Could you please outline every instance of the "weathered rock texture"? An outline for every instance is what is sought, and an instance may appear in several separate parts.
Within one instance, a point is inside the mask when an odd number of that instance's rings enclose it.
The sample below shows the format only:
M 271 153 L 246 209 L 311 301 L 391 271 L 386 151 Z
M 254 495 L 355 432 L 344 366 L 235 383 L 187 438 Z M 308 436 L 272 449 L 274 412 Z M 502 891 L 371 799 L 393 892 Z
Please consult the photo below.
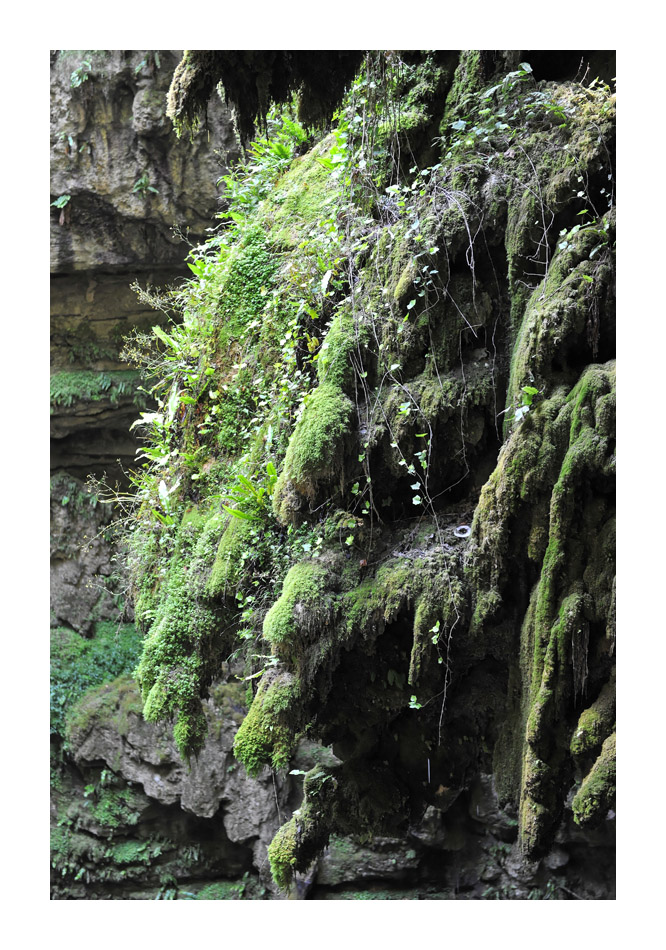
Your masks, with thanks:
M 134 463 L 137 439 L 129 430 L 146 398 L 136 394 L 140 379 L 119 358 L 123 338 L 135 327 L 146 329 L 164 319 L 139 301 L 131 282 L 160 287 L 187 273 L 183 235 L 196 245 L 214 224 L 219 192 L 216 182 L 237 150 L 229 112 L 218 99 L 209 106 L 211 125 L 187 141 L 178 139 L 165 115 L 167 90 L 182 51 L 58 50 L 51 53 L 51 201 L 70 196 L 62 208 L 51 207 L 51 472 L 84 482 L 90 473 L 126 485 L 123 471 Z M 54 620 L 88 631 L 93 620 L 108 616 L 108 599 L 93 574 L 106 576 L 112 552 L 100 536 L 97 556 L 77 554 L 79 521 L 66 522 L 70 507 L 59 513 L 52 540 Z
M 245 847 L 243 866 L 277 897 L 353 900 L 360 881 L 370 899 L 612 899 L 615 803 L 614 358 L 614 94 L 584 67 L 614 76 L 607 54 L 512 51 L 376 51 L 369 56 L 335 133 L 308 150 L 307 134 L 290 120 L 276 126 L 247 179 L 239 179 L 226 239 L 200 254 L 185 325 L 171 329 L 183 362 L 161 387 L 171 415 L 159 466 L 143 480 L 143 505 L 135 513 L 128 561 L 137 622 L 145 637 L 135 685 L 120 680 L 84 697 L 68 718 L 68 738 L 80 770 L 105 764 L 119 795 L 128 779 L 168 809 L 179 803 L 216 827 L 234 869 L 233 847 Z M 187 118 L 209 98 L 209 68 L 198 100 L 188 57 L 174 79 L 172 99 L 189 76 Z M 219 685 L 231 656 L 253 692 L 229 709 L 229 685 Z M 83 846 L 71 842 L 56 850 L 56 868 L 74 887 Z M 94 857 L 84 856 L 81 874 L 100 886 Z M 248 771 L 242 781 L 232 769 L 230 752 Z M 179 868 L 178 882 L 196 879 L 191 868 Z M 193 766 L 188 774 L 177 761 L 175 749 Z

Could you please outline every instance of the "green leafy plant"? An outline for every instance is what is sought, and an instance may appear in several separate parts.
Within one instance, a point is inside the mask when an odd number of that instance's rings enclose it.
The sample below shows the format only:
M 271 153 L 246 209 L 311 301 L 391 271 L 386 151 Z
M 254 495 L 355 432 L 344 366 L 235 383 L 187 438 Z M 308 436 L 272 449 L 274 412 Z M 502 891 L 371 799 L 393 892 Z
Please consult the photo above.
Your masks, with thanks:
M 85 60 L 71 73 L 70 82 L 71 88 L 77 88 L 87 81 L 92 67 L 90 60 Z
M 55 200 L 51 203 L 51 207 L 55 207 L 59 209 L 63 209 L 71 200 L 71 195 L 66 194 L 60 196 Z
M 273 463 L 269 461 L 266 465 L 266 474 L 261 484 L 255 485 L 244 475 L 240 474 L 236 475 L 236 482 L 226 496 L 226 500 L 232 503 L 235 507 L 230 507 L 224 503 L 222 507 L 232 516 L 243 520 L 258 521 L 265 519 L 269 511 L 270 500 L 277 481 L 277 472 Z
M 95 639 L 85 639 L 73 631 L 62 628 L 54 629 L 51 634 L 51 734 L 64 736 L 67 713 L 85 692 L 134 669 L 141 649 L 141 636 L 133 625 L 121 625 L 106 622 L 97 624 Z
M 521 421 L 530 409 L 532 405 L 535 396 L 539 393 L 538 389 L 532 386 L 523 386 L 521 390 L 522 394 L 522 404 L 514 411 L 514 421 Z
M 159 194 L 158 189 L 151 185 L 148 173 L 144 171 L 144 172 L 135 183 L 132 190 L 132 193 L 138 194 L 145 199 L 150 193 Z
M 147 55 L 138 63 L 134 70 L 135 75 L 139 75 L 146 66 L 153 71 L 161 67 L 161 61 L 158 51 L 149 51 Z

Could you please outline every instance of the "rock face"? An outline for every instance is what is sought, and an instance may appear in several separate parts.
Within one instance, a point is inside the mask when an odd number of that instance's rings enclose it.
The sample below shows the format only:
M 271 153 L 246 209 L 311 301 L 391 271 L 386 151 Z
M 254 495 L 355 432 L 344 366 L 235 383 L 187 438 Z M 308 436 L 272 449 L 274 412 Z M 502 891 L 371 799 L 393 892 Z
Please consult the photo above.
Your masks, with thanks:
M 236 854 L 244 856 L 239 867 L 235 861 L 223 868 L 226 877 L 240 870 L 253 870 L 258 873 L 267 866 L 266 849 L 280 822 L 279 811 L 284 811 L 293 783 L 283 778 L 275 783 L 268 768 L 258 778 L 250 778 L 238 764 L 232 753 L 233 739 L 245 712 L 243 701 L 244 689 L 240 684 L 218 685 L 205 707 L 210 738 L 201 754 L 187 766 L 179 755 L 169 729 L 143 721 L 137 687 L 129 676 L 121 678 L 88 693 L 77 706 L 69 722 L 68 737 L 70 753 L 78 768 L 84 773 L 102 761 L 123 787 L 141 788 L 152 808 L 152 816 L 168 814 L 171 805 L 203 821 L 202 827 L 214 828 L 236 847 Z M 263 874 L 264 885 L 270 887 L 270 875 Z M 86 830 L 79 822 L 79 830 Z
M 183 246 L 172 231 L 174 227 L 198 241 L 211 225 L 218 199 L 216 182 L 225 170 L 226 155 L 236 149 L 229 114 L 219 102 L 210 103 L 210 135 L 204 130 L 190 142 L 177 139 L 165 114 L 167 89 L 182 51 L 114 51 L 56 51 L 51 63 L 51 200 L 70 194 L 71 200 L 61 209 L 53 208 L 51 236 L 52 273 L 149 271 L 159 266 L 182 267 Z M 80 85 L 72 86 L 72 74 L 79 69 Z
M 589 839 L 579 835 L 571 822 L 540 864 L 526 862 L 517 847 L 517 816 L 500 806 L 492 775 L 480 775 L 467 792 L 443 808 L 429 806 L 423 815 L 415 817 L 402 837 L 332 837 L 325 851 L 305 874 L 298 874 L 288 894 L 280 893 L 270 877 L 266 848 L 283 820 L 302 806 L 302 778 L 265 769 L 251 779 L 232 754 L 234 737 L 247 710 L 242 684 L 219 683 L 204 706 L 209 735 L 200 755 L 187 766 L 181 760 L 169 727 L 144 722 L 137 688 L 130 677 L 122 677 L 87 693 L 70 713 L 68 727 L 69 753 L 76 769 L 67 770 L 53 796 L 55 899 L 153 899 L 168 878 L 184 899 L 297 899 L 563 899 L 583 879 L 587 899 L 604 899 L 608 894 L 612 863 L 597 860 L 608 840 L 607 828 L 590 859 Z M 337 764 L 331 751 L 303 741 L 293 757 L 294 772 Z
M 286 892 L 335 838 L 398 839 L 432 806 L 443 816 L 442 851 L 461 856 L 435 862 L 449 887 L 458 869 L 461 889 L 474 890 L 485 872 L 471 838 L 475 822 L 509 850 L 505 873 L 527 888 L 542 871 L 573 867 L 578 832 L 605 833 L 594 847 L 611 848 L 615 773 L 614 711 L 605 711 L 615 663 L 614 578 L 615 247 L 614 94 L 606 83 L 525 51 L 441 51 L 370 54 L 358 88 L 384 88 L 370 117 L 364 92 L 345 101 L 338 128 L 308 151 L 291 118 L 275 122 L 271 142 L 257 143 L 251 203 L 246 177 L 233 194 L 223 260 L 203 256 L 186 338 L 196 356 L 177 375 L 183 403 L 168 462 L 142 484 L 157 506 L 156 480 L 175 486 L 169 501 L 172 522 L 138 514 L 131 563 L 137 620 L 147 634 L 137 671 L 148 720 L 175 720 L 174 734 L 182 755 L 195 755 L 205 747 L 205 723 L 198 702 L 218 674 L 220 656 L 243 650 L 237 632 L 262 650 L 256 694 L 234 742 L 235 755 L 253 775 L 263 766 L 286 769 L 302 734 L 333 748 L 339 763 L 306 773 L 303 806 L 280 827 L 268 850 L 274 881 Z M 192 89 L 198 70 L 188 57 L 173 83 Z M 189 381 L 204 369 L 214 386 L 198 391 Z M 238 419 L 242 440 L 229 438 L 228 417 Z M 218 499 L 234 498 L 235 509 L 221 513 Z M 362 858 L 377 877 L 386 863 Z
M 134 463 L 137 441 L 129 430 L 146 398 L 136 394 L 140 379 L 119 358 L 123 338 L 134 328 L 145 329 L 160 321 L 160 316 L 139 301 L 131 283 L 160 288 L 186 273 L 184 236 L 195 245 L 213 224 L 219 193 L 216 183 L 237 151 L 230 114 L 218 99 L 210 105 L 210 126 L 188 141 L 177 139 L 165 114 L 167 89 L 183 51 L 60 50 L 51 52 L 51 226 L 51 473 L 83 483 L 90 474 L 127 484 L 123 472 Z M 100 536 L 95 543 L 97 554 L 77 552 L 81 513 L 69 520 L 75 506 L 61 506 L 62 498 L 72 494 L 71 484 L 67 491 L 57 490 L 52 505 L 57 514 L 52 537 L 52 583 L 54 620 L 87 632 L 94 620 L 106 618 L 108 596 L 91 580 L 95 574 L 108 578 L 112 551 Z M 109 518 L 98 508 L 97 529 Z M 92 510 L 88 505 L 85 520 L 89 529 Z
M 135 515 L 128 557 L 137 624 L 145 635 L 135 680 L 127 675 L 94 687 L 68 709 L 53 804 L 54 899 L 183 899 L 612 899 L 615 813 L 614 358 L 614 96 L 603 81 L 583 82 L 576 72 L 583 50 L 557 61 L 528 51 L 431 51 L 404 55 L 382 50 L 367 59 L 375 87 L 399 99 L 397 126 L 352 103 L 346 107 L 347 136 L 326 136 L 308 152 L 307 134 L 289 118 L 268 145 L 250 204 L 238 203 L 222 254 L 200 259 L 192 319 L 179 328 L 191 354 L 172 375 L 170 451 L 143 479 L 145 505 Z M 81 470 L 110 464 L 95 429 L 132 415 L 136 390 L 107 351 L 114 327 L 101 315 L 85 361 L 69 373 L 60 342 L 54 343 L 54 434 Z M 134 163 L 132 193 L 145 200 L 145 234 L 119 195 L 128 246 L 108 228 L 108 270 L 85 270 L 99 250 L 77 237 L 54 244 L 66 280 L 79 281 L 62 309 L 61 340 L 95 315 L 95 300 L 113 300 L 121 261 L 158 244 L 160 166 Z M 60 483 L 54 502 L 57 620 L 87 632 L 86 617 L 108 609 L 80 595 L 86 571 L 110 572 L 103 548 L 90 547 L 90 564 L 74 571 L 67 524 L 86 532 L 81 482 Z M 99 119 L 135 112 L 127 81 L 162 69 L 163 53 L 119 61 L 118 105 L 100 106 Z M 96 198 L 75 208 L 69 191 L 53 212 L 62 230 L 93 219 Z M 94 77 L 93 53 L 69 74 L 78 95 Z M 69 590 L 81 598 L 79 613 L 67 608 Z M 210 386 L 189 389 L 203 372 Z M 219 505 L 234 497 L 237 516 Z

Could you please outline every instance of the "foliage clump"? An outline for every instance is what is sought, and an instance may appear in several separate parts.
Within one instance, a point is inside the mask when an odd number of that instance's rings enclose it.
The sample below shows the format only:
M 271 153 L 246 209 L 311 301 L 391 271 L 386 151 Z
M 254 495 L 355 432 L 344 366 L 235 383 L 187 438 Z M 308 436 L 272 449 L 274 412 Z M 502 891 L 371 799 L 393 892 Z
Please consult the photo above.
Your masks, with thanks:
M 141 635 L 132 624 L 119 625 L 109 622 L 98 622 L 94 638 L 87 639 L 66 628 L 55 628 L 51 633 L 51 733 L 64 737 L 66 720 L 81 697 L 90 690 L 131 671 L 136 664 L 141 648 Z

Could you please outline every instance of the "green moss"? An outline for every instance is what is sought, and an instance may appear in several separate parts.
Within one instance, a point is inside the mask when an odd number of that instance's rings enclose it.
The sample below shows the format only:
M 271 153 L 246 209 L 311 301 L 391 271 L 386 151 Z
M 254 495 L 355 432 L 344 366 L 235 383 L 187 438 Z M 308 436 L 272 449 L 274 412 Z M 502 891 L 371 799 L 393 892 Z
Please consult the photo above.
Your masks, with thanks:
M 230 349 L 246 336 L 248 326 L 262 317 L 268 294 L 274 286 L 279 259 L 269 245 L 265 231 L 260 226 L 247 229 L 238 245 L 232 251 L 226 260 L 219 283 L 220 300 L 219 323 L 219 350 L 222 357 L 228 359 Z
M 140 635 L 133 625 L 101 622 L 96 625 L 94 639 L 85 639 L 75 632 L 65 628 L 57 628 L 51 631 L 51 733 L 65 736 L 66 722 L 80 698 L 88 691 L 117 678 L 121 674 L 127 673 L 134 668 L 140 651 Z
M 274 509 L 279 519 L 284 523 L 288 522 L 292 504 L 289 494 L 294 492 L 313 502 L 321 485 L 331 487 L 342 476 L 346 443 L 350 434 L 353 414 L 353 404 L 343 391 L 327 381 L 314 390 L 307 402 L 301 419 L 297 424 L 287 450 L 283 469 L 277 482 L 274 494 Z
M 559 252 L 554 258 L 547 277 L 537 288 L 528 301 L 512 353 L 511 368 L 507 405 L 520 406 L 522 401 L 521 387 L 528 384 L 542 390 L 547 387 L 553 374 L 553 364 L 566 365 L 568 360 L 579 363 L 581 352 L 592 353 L 586 340 L 591 303 L 590 282 L 594 284 L 594 295 L 602 298 L 611 275 L 610 267 L 600 267 L 589 255 L 599 243 L 599 234 L 594 228 L 580 231 L 569 239 L 567 249 Z
M 571 741 L 571 754 L 577 757 L 598 752 L 603 742 L 614 728 L 616 711 L 615 706 L 615 671 L 613 671 L 610 681 L 604 685 L 596 701 L 580 715 L 577 726 Z
M 207 587 L 208 594 L 213 598 L 220 598 L 227 600 L 234 598 L 245 569 L 245 557 L 256 529 L 251 522 L 239 518 L 231 517 L 221 537 Z
M 321 766 L 316 766 L 306 774 L 304 781 L 304 803 L 288 822 L 279 829 L 268 848 L 268 855 L 273 879 L 281 890 L 288 891 L 293 883 L 295 872 L 305 873 L 328 843 L 331 829 L 330 818 L 331 803 L 337 789 L 336 768 L 328 769 Z
M 609 809 L 615 807 L 616 781 L 616 736 L 613 732 L 604 742 L 599 756 L 583 782 L 581 787 L 574 798 L 572 807 L 575 821 L 582 826 L 590 826 L 601 822 L 605 817 Z
M 299 695 L 299 684 L 289 673 L 282 673 L 277 675 L 265 674 L 260 684 L 249 711 L 242 723 L 234 741 L 234 754 L 251 776 L 256 776 L 264 766 L 269 765 L 276 770 L 285 769 L 293 752 L 297 736 L 293 728 L 285 724 L 285 715 L 290 706 Z
M 319 162 L 319 158 L 326 158 L 334 141 L 333 136 L 328 136 L 305 155 L 295 159 L 269 196 L 264 211 L 275 240 L 281 246 L 292 249 L 296 247 L 310 227 L 329 213 L 338 197 L 337 183 Z
M 451 86 L 446 101 L 446 108 L 439 134 L 446 135 L 450 133 L 449 124 L 461 116 L 468 116 L 471 107 L 476 105 L 476 98 L 483 85 L 483 73 L 481 61 L 481 50 L 463 50 L 455 70 Z
M 242 899 L 245 886 L 244 882 L 242 881 L 220 881 L 207 885 L 200 890 L 197 895 L 197 900 L 237 900 Z
M 297 859 L 295 852 L 297 841 L 297 828 L 296 819 L 293 818 L 279 829 L 268 848 L 268 856 L 273 879 L 279 888 L 287 892 L 294 878 L 294 870 Z
M 329 611 L 325 602 L 325 596 L 330 576 L 325 566 L 316 562 L 303 562 L 293 566 L 285 579 L 281 595 L 266 616 L 263 629 L 264 637 L 272 646 L 275 653 L 279 655 L 294 648 L 297 635 L 305 636 L 319 632 L 318 627 L 325 622 L 325 618 Z
M 206 723 L 201 704 L 200 696 L 219 669 L 221 654 L 231 652 L 222 612 L 207 600 L 206 589 L 217 548 L 222 521 L 217 513 L 208 514 L 191 507 L 186 511 L 176 536 L 174 551 L 153 622 L 145 638 L 142 657 L 136 672 L 144 700 L 144 716 L 149 722 L 177 716 L 174 734 L 180 753 L 186 758 L 199 752 L 205 739 Z
M 367 327 L 363 326 L 348 313 L 341 313 L 334 318 L 319 352 L 318 367 L 318 376 L 320 384 L 328 384 L 352 397 L 356 378 L 355 362 L 361 372 L 365 362 L 365 351 L 368 335 Z
M 539 575 L 521 633 L 520 679 L 523 696 L 496 752 L 496 769 L 504 774 L 518 768 L 518 751 L 523 741 L 521 770 L 520 841 L 529 854 L 541 847 L 557 817 L 559 805 L 554 792 L 564 750 L 558 751 L 558 742 L 568 747 L 570 739 L 562 728 L 572 696 L 583 692 L 586 677 L 589 621 L 607 621 L 612 604 L 612 519 L 605 524 L 606 504 L 600 497 L 595 509 L 588 508 L 582 524 L 577 519 L 578 506 L 591 480 L 612 470 L 615 442 L 596 428 L 596 407 L 614 391 L 615 364 L 588 367 L 570 393 L 558 392 L 517 427 L 500 456 L 500 464 L 484 490 L 474 522 L 474 536 L 469 567 L 480 592 L 476 605 L 475 622 L 480 626 L 489 622 L 501 603 L 501 591 L 507 579 L 497 572 L 512 548 L 507 529 L 515 528 L 520 511 L 526 509 L 532 518 L 547 518 L 547 540 Z M 550 510 L 536 503 L 540 493 L 550 493 Z M 474 573 L 491 559 L 491 572 Z M 529 526 L 530 538 L 535 538 L 537 524 Z M 494 601 L 489 600 L 488 587 L 495 588 Z M 544 549 L 540 542 L 533 555 Z
M 137 824 L 140 814 L 137 808 L 137 798 L 130 788 L 119 789 L 102 787 L 99 792 L 89 802 L 89 810 L 96 823 L 110 832 L 116 831 L 121 828 Z
M 111 723 L 120 736 L 127 735 L 131 722 L 131 716 L 141 719 L 142 705 L 136 684 L 131 676 L 126 675 L 87 692 L 69 711 L 66 720 L 66 735 L 70 744 L 78 745 L 92 728 Z
M 603 207 L 610 141 L 601 108 L 610 107 L 608 92 L 499 74 L 506 51 L 405 52 L 400 78 L 377 54 L 379 83 L 363 85 L 363 159 L 351 174 L 330 175 L 320 163 L 333 139 L 291 162 L 286 158 L 229 188 L 233 223 L 207 248 L 206 279 L 196 283 L 190 299 L 206 296 L 206 308 L 196 310 L 193 339 L 213 371 L 216 394 L 185 411 L 176 440 L 196 452 L 201 478 L 181 487 L 177 503 L 226 494 L 234 458 L 249 472 L 264 472 L 269 458 L 280 472 L 272 503 L 284 530 L 265 527 L 257 546 L 276 548 L 261 562 L 248 554 L 256 530 L 238 518 L 224 528 L 199 515 L 144 546 L 137 607 L 148 634 L 140 675 L 150 718 L 177 716 L 176 736 L 185 753 L 201 747 L 204 725 L 200 699 L 223 659 L 239 649 L 234 594 L 244 595 L 243 637 L 259 631 L 274 654 L 236 739 L 236 754 L 253 774 L 263 766 L 284 767 L 299 732 L 335 744 L 344 765 L 339 773 L 308 777 L 302 811 L 272 845 L 273 874 L 284 888 L 333 831 L 373 833 L 422 803 L 418 771 L 426 757 L 446 779 L 489 767 L 491 736 L 496 787 L 521 815 L 520 842 L 531 857 L 543 851 L 564 810 L 563 792 L 607 733 L 594 711 L 579 715 L 586 689 L 607 679 L 607 670 L 588 676 L 587 665 L 607 664 L 614 645 L 613 537 L 614 366 L 587 366 L 596 350 L 610 353 L 612 223 L 591 222 L 559 241 L 586 204 Z M 497 451 L 502 398 L 515 405 L 528 382 L 541 391 L 520 423 L 508 412 L 504 444 L 479 500 L 470 542 L 455 539 L 451 527 L 470 516 L 473 486 L 483 483 Z M 195 87 L 216 64 L 190 50 L 181 69 Z M 314 547 L 297 533 L 325 520 L 319 561 L 293 562 Z M 416 478 L 426 483 L 433 507 L 412 505 Z M 203 468 L 222 459 L 228 470 L 203 479 Z M 216 400 L 224 406 L 203 425 L 204 411 Z M 409 709 L 409 692 L 417 689 L 422 707 Z M 382 110 L 398 87 L 395 115 Z M 388 169 L 399 190 L 383 191 Z M 500 84 L 487 99 L 480 98 L 485 84 Z M 413 516 L 437 509 L 437 522 Z M 372 146 L 386 146 L 373 168 Z M 584 738 L 571 746 L 578 720 Z M 439 121 L 443 142 L 431 143 Z M 468 632 L 468 594 L 474 618 Z
M 150 865 L 152 857 L 151 848 L 148 842 L 128 840 L 113 843 L 110 847 L 112 861 L 117 865 Z

